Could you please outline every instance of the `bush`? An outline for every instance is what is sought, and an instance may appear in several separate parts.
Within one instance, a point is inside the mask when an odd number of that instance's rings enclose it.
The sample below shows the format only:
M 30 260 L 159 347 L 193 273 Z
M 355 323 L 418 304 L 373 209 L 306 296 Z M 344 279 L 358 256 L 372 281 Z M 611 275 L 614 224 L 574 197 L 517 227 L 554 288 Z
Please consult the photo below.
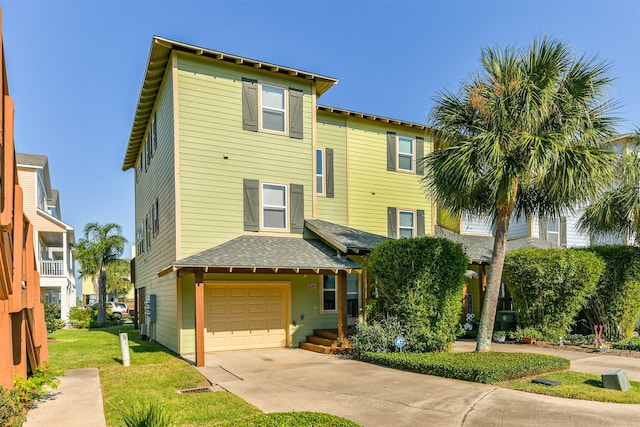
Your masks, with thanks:
M 360 357 L 363 361 L 419 373 L 482 383 L 492 383 L 550 372 L 568 369 L 570 365 L 569 360 L 553 356 L 529 353 L 475 352 L 457 353 L 415 354 L 399 353 L 365 353 Z
M 534 328 L 524 328 L 517 327 L 516 330 L 508 332 L 508 336 L 509 340 L 518 342 L 522 341 L 522 337 L 532 337 L 537 339 L 535 340 L 541 340 L 546 339 L 550 341 L 554 341 L 555 339 L 559 339 L 559 337 L 556 338 L 552 337 L 545 337 L 542 332 Z
M 593 331 L 593 325 L 602 325 L 604 331 L 603 335 L 610 340 L 615 341 L 632 337 L 634 328 L 640 308 L 640 248 L 631 246 L 598 246 L 582 249 L 583 251 L 596 254 L 605 261 L 605 270 L 596 286 L 595 292 L 590 297 L 580 317 L 586 320 L 589 330 Z
M 564 341 L 576 346 L 587 345 L 594 345 L 595 339 L 595 334 L 588 335 L 576 334 L 569 334 L 563 337 Z
M 44 304 L 45 320 L 46 325 L 48 333 L 51 333 L 66 326 L 66 322 L 61 319 L 61 313 L 60 309 L 54 302 Z
M 626 350 L 640 351 L 640 337 L 637 336 L 632 338 L 621 341 L 616 342 L 611 344 L 611 347 L 615 349 Z
M 69 316 L 69 321 L 72 326 L 78 328 L 86 329 L 90 327 L 91 313 L 91 308 L 86 308 L 72 307 Z
M 460 245 L 442 238 L 394 239 L 381 243 L 373 249 L 366 262 L 366 268 L 369 275 L 372 292 L 376 297 L 367 309 L 371 319 L 380 321 L 389 317 L 396 319 L 405 331 L 406 346 L 405 351 L 419 352 L 447 350 L 455 340 L 459 329 L 458 322 L 461 310 L 462 290 L 466 268 L 468 261 Z
M 54 388 L 58 386 L 58 381 L 55 377 L 55 373 L 49 369 L 47 365 L 40 366 L 42 367 L 37 367 L 32 376 L 27 379 L 16 377 L 14 381 L 14 386 L 12 390 L 7 390 L 0 386 L 0 425 L 6 427 L 21 427 L 25 420 L 26 410 L 31 407 L 34 401 L 39 398 L 44 397 L 47 393 L 45 386 Z
M 592 253 L 570 249 L 563 250 L 553 249 L 534 249 L 530 248 L 511 252 L 505 257 L 503 279 L 513 298 L 515 307 L 518 311 L 518 318 L 523 328 L 534 328 L 540 331 L 545 339 L 555 341 L 568 332 L 576 317 L 594 291 L 604 269 L 604 263 L 599 257 Z
M 364 352 L 392 352 L 398 350 L 395 345 L 395 338 L 402 335 L 402 327 L 397 318 L 388 316 L 387 318 L 379 321 L 374 320 L 369 323 L 359 322 L 356 326 L 357 333 L 353 338 L 354 355 L 358 358 L 358 355 Z
M 174 425 L 174 415 L 164 407 L 157 404 L 151 403 L 149 404 L 135 405 L 120 411 L 124 423 L 126 427 L 164 427 Z

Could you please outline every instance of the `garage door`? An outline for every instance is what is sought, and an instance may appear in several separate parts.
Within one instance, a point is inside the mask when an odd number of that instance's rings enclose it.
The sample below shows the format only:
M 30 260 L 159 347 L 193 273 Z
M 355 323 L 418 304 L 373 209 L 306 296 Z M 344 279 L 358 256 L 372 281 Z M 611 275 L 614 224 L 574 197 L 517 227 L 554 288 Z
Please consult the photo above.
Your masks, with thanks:
M 212 351 L 242 349 L 249 349 L 288 346 L 288 306 L 290 282 L 207 282 L 205 289 L 205 351 Z

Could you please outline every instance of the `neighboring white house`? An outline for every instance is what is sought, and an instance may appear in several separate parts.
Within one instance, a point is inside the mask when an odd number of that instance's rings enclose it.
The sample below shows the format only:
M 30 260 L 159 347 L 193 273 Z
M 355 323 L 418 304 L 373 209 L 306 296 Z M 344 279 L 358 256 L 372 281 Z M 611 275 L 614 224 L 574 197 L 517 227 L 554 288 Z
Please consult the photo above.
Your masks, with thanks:
M 16 158 L 19 180 L 24 191 L 23 202 L 24 212 L 33 225 L 34 244 L 37 270 L 40 276 L 41 299 L 46 303 L 54 302 L 60 307 L 62 320 L 68 320 L 70 307 L 76 306 L 75 266 L 72 251 L 72 246 L 75 242 L 74 229 L 62 220 L 59 192 L 51 187 L 50 177 L 47 156 L 17 153 Z

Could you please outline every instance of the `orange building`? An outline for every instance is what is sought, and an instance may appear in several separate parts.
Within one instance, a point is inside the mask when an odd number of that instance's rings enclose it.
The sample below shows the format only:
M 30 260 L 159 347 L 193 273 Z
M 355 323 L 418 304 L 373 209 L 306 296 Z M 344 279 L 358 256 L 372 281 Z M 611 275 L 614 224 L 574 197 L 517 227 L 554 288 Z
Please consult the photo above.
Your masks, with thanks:
M 13 136 L 14 116 L 13 100 L 9 96 L 1 28 L 0 26 L 1 89 L 3 95 L 0 104 L 0 286 L 0 386 L 12 389 L 14 376 L 26 377 L 38 366 L 48 359 L 47 336 L 43 305 L 40 300 L 39 276 L 36 269 L 32 226 L 23 213 L 23 192 L 19 185 Z

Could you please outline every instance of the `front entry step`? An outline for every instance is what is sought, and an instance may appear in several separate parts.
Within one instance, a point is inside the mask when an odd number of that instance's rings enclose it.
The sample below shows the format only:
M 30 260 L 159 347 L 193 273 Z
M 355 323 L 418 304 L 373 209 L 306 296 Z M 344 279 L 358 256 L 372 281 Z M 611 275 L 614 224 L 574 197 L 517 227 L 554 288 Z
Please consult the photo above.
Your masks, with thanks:
M 341 354 L 350 353 L 352 349 L 352 345 L 349 341 L 342 347 L 338 345 L 338 337 L 337 330 L 327 330 L 323 329 L 321 330 L 314 330 L 314 335 L 308 336 L 307 335 L 306 342 L 300 342 L 298 347 L 311 351 L 324 354 Z

